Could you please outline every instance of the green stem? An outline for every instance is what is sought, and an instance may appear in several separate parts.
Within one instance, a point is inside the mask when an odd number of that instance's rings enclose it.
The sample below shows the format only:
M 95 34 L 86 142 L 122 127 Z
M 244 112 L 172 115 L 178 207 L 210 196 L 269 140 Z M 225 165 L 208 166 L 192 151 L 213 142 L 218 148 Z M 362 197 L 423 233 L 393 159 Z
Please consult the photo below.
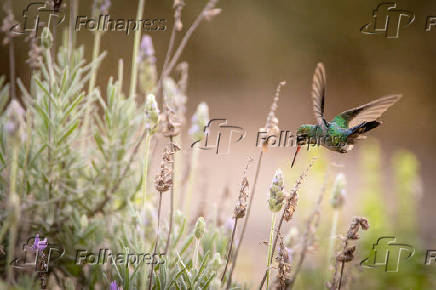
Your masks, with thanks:
M 328 277 L 330 274 L 330 270 L 329 272 L 330 266 L 330 265 L 333 253 L 334 253 L 334 247 L 336 239 L 337 227 L 338 218 L 339 214 L 339 210 L 338 209 L 334 209 L 333 213 L 332 224 L 329 238 L 329 242 L 327 256 L 327 272 L 326 276 Z
M 94 44 L 93 48 L 92 61 L 91 74 L 89 84 L 88 93 L 90 93 L 94 90 L 96 81 L 96 77 L 98 65 L 96 61 L 98 57 L 100 49 L 101 37 L 101 33 L 100 31 L 96 31 L 94 35 Z
M 142 185 L 142 194 L 143 206 L 143 210 L 145 210 L 145 208 L 147 200 L 147 193 L 146 195 L 147 187 L 147 179 L 148 171 L 149 157 L 149 153 L 151 138 L 152 136 L 149 132 L 146 136 L 145 141 L 145 145 L 143 162 L 143 166 Z
M 134 98 L 135 96 L 136 91 L 137 73 L 137 59 L 140 43 L 141 29 L 141 25 L 138 30 L 135 31 L 134 45 L 133 50 L 132 63 L 131 78 L 130 83 L 129 98 Z M 139 0 L 136 19 L 137 21 L 142 18 L 143 13 L 145 4 L 145 0 Z
M 274 211 L 272 214 L 272 221 L 271 225 L 269 241 L 268 245 L 268 249 L 267 272 L 267 278 L 266 282 L 267 284 L 267 289 L 269 289 L 269 274 L 272 258 L 272 248 L 273 242 L 274 230 L 276 218 L 276 214 Z
M 14 253 L 17 228 L 16 230 L 17 220 L 17 215 L 16 217 L 17 209 L 17 205 L 16 184 L 16 180 L 18 164 L 18 151 L 19 147 L 18 144 L 13 144 L 12 159 L 10 175 L 9 194 L 9 220 L 11 221 L 10 226 L 9 234 L 8 255 L 8 266 L 7 277 L 9 282 L 13 282 L 13 269 L 10 264 L 14 258 Z
M 199 150 L 197 147 L 194 147 L 192 152 L 191 161 L 191 170 L 188 182 L 186 196 L 184 202 L 184 213 L 186 217 L 190 216 L 190 208 L 193 190 L 193 187 L 198 164 Z
M 199 253 L 200 239 L 195 238 L 196 243 L 195 244 L 194 252 L 193 257 L 193 268 L 197 270 L 198 270 L 198 257 Z

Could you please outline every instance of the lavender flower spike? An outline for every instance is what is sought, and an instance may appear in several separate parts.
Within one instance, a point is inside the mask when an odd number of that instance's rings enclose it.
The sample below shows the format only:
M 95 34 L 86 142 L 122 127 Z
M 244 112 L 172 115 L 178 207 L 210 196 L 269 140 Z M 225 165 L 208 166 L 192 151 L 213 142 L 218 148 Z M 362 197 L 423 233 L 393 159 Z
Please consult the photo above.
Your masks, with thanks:
M 117 283 L 115 280 L 111 282 L 110 286 L 110 290 L 120 290 L 124 289 L 122 287 L 118 287 Z
M 47 246 L 48 245 L 47 238 L 43 239 L 45 240 L 40 240 L 39 235 L 38 233 L 35 237 L 33 247 L 32 245 L 32 250 L 34 250 L 36 252 L 43 251 Z

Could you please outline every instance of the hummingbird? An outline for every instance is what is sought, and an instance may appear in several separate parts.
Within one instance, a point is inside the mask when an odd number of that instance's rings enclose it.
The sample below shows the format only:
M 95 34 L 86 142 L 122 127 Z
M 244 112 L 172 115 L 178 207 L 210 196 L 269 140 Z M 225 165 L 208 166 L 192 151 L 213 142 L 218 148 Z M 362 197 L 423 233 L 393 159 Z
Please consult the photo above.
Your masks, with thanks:
M 379 119 L 384 112 L 401 98 L 400 94 L 390 95 L 375 100 L 368 103 L 345 111 L 337 115 L 329 122 L 324 119 L 324 107 L 326 91 L 326 75 L 323 63 L 318 63 L 314 73 L 311 96 L 313 101 L 313 110 L 317 124 L 303 124 L 297 130 L 297 148 L 295 152 L 291 167 L 294 165 L 296 156 L 301 149 L 301 145 L 321 145 L 330 150 L 342 153 L 346 153 L 353 149 L 353 146 L 356 140 L 367 138 L 363 134 L 383 124 Z

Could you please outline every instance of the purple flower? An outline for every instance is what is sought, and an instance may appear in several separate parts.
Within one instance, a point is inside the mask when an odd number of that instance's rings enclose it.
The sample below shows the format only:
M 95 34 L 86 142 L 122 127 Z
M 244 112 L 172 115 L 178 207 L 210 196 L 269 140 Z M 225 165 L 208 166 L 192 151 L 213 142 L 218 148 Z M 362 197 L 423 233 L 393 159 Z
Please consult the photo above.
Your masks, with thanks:
M 39 235 L 38 233 L 35 237 L 33 247 L 32 245 L 32 250 L 34 250 L 36 252 L 43 251 L 47 246 L 48 245 L 47 238 L 43 239 L 45 240 L 40 240 Z
M 118 287 L 117 283 L 115 280 L 111 282 L 110 286 L 110 290 L 120 290 L 124 289 L 122 287 Z
M 139 55 L 137 59 L 138 64 L 141 60 L 149 59 L 153 62 L 155 61 L 154 54 L 155 53 L 152 42 L 152 38 L 148 35 L 143 35 L 141 40 L 140 47 Z

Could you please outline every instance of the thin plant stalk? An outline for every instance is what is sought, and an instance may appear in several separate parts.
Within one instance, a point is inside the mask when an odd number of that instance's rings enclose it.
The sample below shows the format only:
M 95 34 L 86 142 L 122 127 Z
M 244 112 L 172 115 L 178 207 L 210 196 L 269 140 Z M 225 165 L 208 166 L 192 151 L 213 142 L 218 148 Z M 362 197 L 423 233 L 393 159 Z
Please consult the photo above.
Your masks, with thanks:
M 297 196 L 297 193 L 299 189 L 299 187 L 302 183 L 305 176 L 313 165 L 313 164 L 316 159 L 317 158 L 313 158 L 310 164 L 300 176 L 298 180 L 297 179 L 297 183 L 292 190 L 290 196 L 286 202 L 286 204 L 283 209 L 281 217 L 279 221 L 275 235 L 274 241 L 272 247 L 272 251 L 271 260 L 274 255 L 281 229 L 285 216 L 285 209 L 287 208 L 291 201 L 294 196 Z M 262 289 L 267 277 L 268 269 L 266 270 L 261 282 L 259 289 Z
M 169 227 L 166 244 L 164 252 L 165 255 L 168 251 L 170 243 L 172 229 L 173 225 L 174 215 L 174 181 L 175 161 L 175 157 L 173 161 L 171 164 L 172 167 L 171 172 L 173 183 L 171 186 L 170 193 L 170 216 Z M 170 141 L 170 144 L 173 144 L 173 136 L 171 136 L 169 137 Z
M 342 261 L 341 263 L 340 272 L 339 281 L 338 290 L 340 290 L 342 285 L 342 281 L 344 269 L 345 261 Z M 345 249 L 348 245 L 348 241 L 345 242 L 345 247 L 344 247 Z
M 74 25 L 78 9 L 78 0 L 70 0 L 70 12 L 69 27 L 68 46 L 68 53 L 70 61 L 71 62 L 72 51 L 75 44 L 76 35 Z
M 150 290 L 152 289 L 153 275 L 154 266 L 153 265 L 153 260 L 157 251 L 158 244 L 160 237 L 160 217 L 161 213 L 162 197 L 163 192 L 159 192 L 158 212 L 157 221 L 157 231 L 155 247 L 154 248 L 152 257 L 151 268 L 149 278 L 149 285 L 148 289 Z
M 101 35 L 101 31 L 96 31 L 94 34 L 94 42 L 92 58 L 91 74 L 90 77 L 88 91 L 88 97 L 86 101 L 85 106 L 84 118 L 82 128 L 82 134 L 85 138 L 82 139 L 81 146 L 81 151 L 85 156 L 86 144 L 86 137 L 88 133 L 89 121 L 91 110 L 91 106 L 90 97 L 95 87 L 97 70 L 97 60 L 99 53 L 100 49 Z
M 191 201 L 193 192 L 193 187 L 196 175 L 198 164 L 199 153 L 199 149 L 195 146 L 192 151 L 191 162 L 191 171 L 189 177 L 187 188 L 186 195 L 184 202 L 184 212 L 185 216 L 189 216 L 190 210 Z
M 234 222 L 231 236 L 230 245 L 227 253 L 226 264 L 223 272 L 221 278 L 221 282 L 225 281 L 224 280 L 225 275 L 227 271 L 228 265 L 231 257 L 233 246 L 234 239 L 236 231 L 238 219 L 239 218 L 235 218 L 235 222 Z
M 327 257 L 327 265 L 330 265 L 330 262 L 332 258 L 332 256 L 334 252 L 334 248 L 336 240 L 337 230 L 338 219 L 339 215 L 339 211 L 338 209 L 334 209 L 333 213 L 331 230 L 330 232 L 328 248 Z M 328 277 L 330 272 L 329 270 L 329 266 L 327 266 L 327 274 L 326 276 Z
M 10 176 L 9 193 L 9 210 L 14 212 L 9 213 L 11 223 L 9 229 L 8 259 L 7 258 L 8 263 L 8 267 L 7 276 L 9 282 L 13 282 L 13 268 L 11 265 L 11 263 L 14 258 L 14 254 L 16 238 L 17 233 L 16 232 L 17 221 L 16 220 L 16 204 L 17 200 L 16 186 L 16 182 L 18 163 L 18 152 L 19 146 L 15 144 L 13 147 L 12 156 Z
M 236 248 L 235 253 L 233 259 L 232 265 L 227 283 L 227 289 L 229 289 L 231 285 L 233 272 L 236 265 L 237 260 L 240 247 L 243 241 L 243 240 L 247 226 L 250 215 L 252 205 L 255 194 L 256 186 L 260 170 L 263 155 L 263 151 L 262 149 L 259 153 L 255 176 L 249 202 L 247 209 L 247 211 L 242 231 L 240 235 L 239 242 Z
M 270 232 L 268 247 L 267 264 L 267 277 L 266 279 L 267 289 L 269 289 L 269 284 L 270 270 L 272 259 L 272 246 L 274 233 L 274 229 L 276 220 L 276 214 L 274 211 L 272 214 L 272 220 Z
M 137 75 L 138 70 L 137 65 L 137 59 L 139 50 L 141 33 L 141 25 L 138 30 L 135 31 L 134 42 L 132 57 L 132 62 L 131 77 L 130 81 L 129 98 L 134 98 L 135 96 L 136 91 Z M 136 18 L 137 21 L 141 19 L 143 14 L 145 4 L 145 0 L 139 0 Z
M 186 45 L 193 33 L 202 21 L 207 15 L 207 11 L 214 8 L 218 0 L 210 0 L 208 2 L 200 13 L 186 32 L 180 43 L 173 56 L 166 67 L 161 74 L 160 78 L 158 82 L 158 86 L 157 91 L 159 92 L 162 86 L 163 81 L 171 72 L 174 68 L 182 53 Z
M 10 79 L 10 83 L 9 90 L 11 99 L 15 99 L 16 98 L 15 89 L 15 77 L 16 79 L 15 72 L 15 57 L 14 42 L 13 38 L 10 38 L 9 41 L 9 61 Z
M 96 82 L 96 78 L 98 66 L 99 65 L 95 62 L 98 57 L 100 49 L 101 38 L 102 32 L 97 30 L 94 34 L 94 40 L 92 57 L 93 63 L 91 67 L 91 72 L 88 91 L 90 93 L 94 90 Z
M 142 183 L 141 190 L 142 188 L 142 193 L 143 209 L 145 209 L 147 200 L 147 178 L 148 172 L 150 144 L 152 135 L 148 132 L 145 138 L 144 150 L 143 165 Z

